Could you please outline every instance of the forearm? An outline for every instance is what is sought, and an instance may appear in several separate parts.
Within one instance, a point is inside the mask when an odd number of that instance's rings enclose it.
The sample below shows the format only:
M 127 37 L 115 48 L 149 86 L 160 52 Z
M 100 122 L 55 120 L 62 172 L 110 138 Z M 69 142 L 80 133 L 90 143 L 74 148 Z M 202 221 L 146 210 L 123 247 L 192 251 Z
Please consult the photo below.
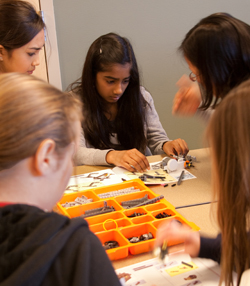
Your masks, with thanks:
M 208 258 L 218 262 L 219 263 L 220 263 L 221 251 L 221 234 L 220 234 L 215 238 L 209 238 L 201 237 L 200 240 L 200 251 L 198 256 L 202 258 Z
M 91 146 L 86 142 L 83 131 L 82 131 L 79 144 L 79 147 L 74 158 L 74 162 L 76 166 L 83 165 L 109 165 L 106 160 L 107 153 L 113 149 L 109 149 L 103 150 L 97 149 L 92 146 Z
M 105 165 L 110 166 L 109 162 L 108 164 L 106 160 L 107 153 L 111 150 L 103 150 L 91 148 L 83 147 L 79 147 L 75 156 L 74 161 L 77 166 L 82 165 Z

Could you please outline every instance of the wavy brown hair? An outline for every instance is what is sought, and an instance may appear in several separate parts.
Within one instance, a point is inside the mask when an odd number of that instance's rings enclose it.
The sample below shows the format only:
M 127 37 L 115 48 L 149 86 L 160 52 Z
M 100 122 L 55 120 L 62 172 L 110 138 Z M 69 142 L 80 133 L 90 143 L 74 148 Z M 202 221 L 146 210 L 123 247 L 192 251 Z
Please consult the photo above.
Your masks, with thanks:
M 235 270 L 238 275 L 238 286 L 242 274 L 246 269 L 250 268 L 250 243 L 248 231 L 249 231 L 250 205 L 250 80 L 247 80 L 229 93 L 216 110 L 211 120 L 207 130 L 207 135 L 210 142 L 212 151 L 213 167 L 212 174 L 214 185 L 214 193 L 218 200 L 218 209 L 217 214 L 219 226 L 222 234 L 221 281 L 225 281 L 225 285 L 232 285 L 233 279 L 232 274 Z

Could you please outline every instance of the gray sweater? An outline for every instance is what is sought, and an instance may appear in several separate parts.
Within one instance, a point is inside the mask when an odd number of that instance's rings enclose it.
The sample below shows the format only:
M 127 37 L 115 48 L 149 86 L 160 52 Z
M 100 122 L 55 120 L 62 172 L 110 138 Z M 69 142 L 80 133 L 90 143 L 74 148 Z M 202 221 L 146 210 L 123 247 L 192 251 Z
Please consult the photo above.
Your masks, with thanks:
M 153 99 L 149 92 L 146 91 L 145 88 L 141 87 L 141 92 L 148 104 L 146 108 L 146 123 L 144 127 L 144 131 L 147 139 L 147 148 L 145 154 L 146 156 L 160 154 L 164 153 L 162 146 L 166 141 L 170 141 L 165 131 L 162 126 L 158 115 L 154 105 Z M 108 152 L 113 149 L 108 149 L 104 150 L 96 149 L 87 142 L 86 141 L 82 130 L 81 142 L 76 155 L 75 160 L 76 165 L 110 165 L 106 161 L 106 156 Z M 116 135 L 111 137 L 112 143 L 119 144 Z

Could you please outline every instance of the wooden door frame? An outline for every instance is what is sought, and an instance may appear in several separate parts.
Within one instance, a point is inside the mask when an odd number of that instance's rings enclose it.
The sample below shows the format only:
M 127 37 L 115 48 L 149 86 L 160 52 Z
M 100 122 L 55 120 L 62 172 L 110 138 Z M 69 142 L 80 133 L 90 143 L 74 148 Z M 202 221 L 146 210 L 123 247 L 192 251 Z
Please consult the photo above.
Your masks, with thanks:
M 56 31 L 55 18 L 53 0 L 39 0 L 40 4 L 40 10 L 43 11 L 44 19 L 47 29 L 47 31 L 48 35 L 46 36 L 47 42 L 45 45 L 46 55 L 47 70 L 48 78 L 49 83 L 60 89 L 62 89 L 60 66 L 58 48 L 57 38 Z

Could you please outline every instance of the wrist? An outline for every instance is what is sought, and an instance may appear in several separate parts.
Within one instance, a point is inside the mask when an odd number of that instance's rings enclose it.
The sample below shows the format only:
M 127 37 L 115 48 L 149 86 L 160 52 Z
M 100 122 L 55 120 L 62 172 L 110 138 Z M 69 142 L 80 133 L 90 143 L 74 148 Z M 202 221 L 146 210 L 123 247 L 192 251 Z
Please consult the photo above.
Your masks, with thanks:
M 112 149 L 113 150 L 109 150 L 106 155 L 106 162 L 111 165 L 114 165 L 114 160 L 113 162 L 114 158 L 113 160 L 114 155 L 113 157 L 115 151 Z
M 164 145 L 168 142 L 170 141 L 165 141 L 162 143 L 162 147 L 161 147 L 164 152 Z

